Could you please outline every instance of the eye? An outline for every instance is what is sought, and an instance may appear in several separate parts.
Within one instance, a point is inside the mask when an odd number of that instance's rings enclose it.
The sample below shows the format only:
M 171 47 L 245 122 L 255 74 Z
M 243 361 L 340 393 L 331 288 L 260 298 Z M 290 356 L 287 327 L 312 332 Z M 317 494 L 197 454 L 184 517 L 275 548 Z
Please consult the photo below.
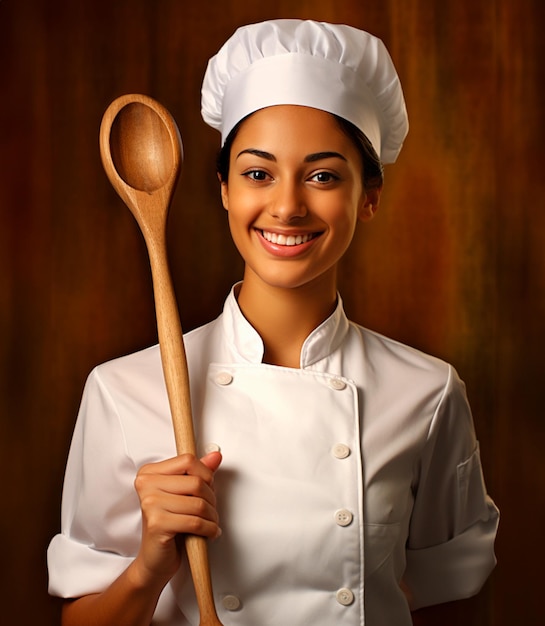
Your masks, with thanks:
M 321 171 L 313 174 L 309 179 L 310 181 L 322 184 L 326 184 L 338 181 L 340 177 L 328 171 Z
M 247 178 L 253 181 L 258 182 L 262 182 L 267 180 L 269 176 L 265 170 L 255 169 L 245 171 L 242 175 Z

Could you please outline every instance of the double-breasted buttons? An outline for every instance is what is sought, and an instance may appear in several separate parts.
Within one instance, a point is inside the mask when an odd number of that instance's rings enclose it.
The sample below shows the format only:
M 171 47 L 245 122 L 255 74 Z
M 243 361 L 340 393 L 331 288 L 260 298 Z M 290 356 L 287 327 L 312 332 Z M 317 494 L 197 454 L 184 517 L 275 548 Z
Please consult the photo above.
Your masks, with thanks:
M 240 600 L 237 596 L 231 594 L 227 594 L 222 599 L 222 604 L 225 609 L 229 611 L 236 611 L 240 609 L 242 604 Z
M 354 601 L 354 593 L 350 589 L 346 588 L 340 588 L 336 593 L 336 599 L 341 605 L 346 606 L 351 605 Z
M 347 385 L 346 382 L 338 378 L 329 378 L 327 383 L 331 389 L 335 390 L 340 391 L 345 389 Z
M 334 515 L 335 521 L 339 526 L 345 527 L 351 524 L 353 520 L 353 514 L 347 509 L 342 508 L 336 511 Z
M 222 371 L 217 373 L 215 377 L 215 381 L 218 385 L 225 386 L 229 385 L 232 383 L 233 379 L 233 375 L 230 373 L 226 371 Z
M 333 456 L 338 459 L 344 459 L 349 456 L 351 452 L 350 448 L 346 445 L 342 443 L 338 443 L 333 446 L 332 451 Z
M 211 400 L 207 406 L 212 406 L 212 401 L 217 402 L 219 414 L 223 402 L 230 411 L 246 410 L 259 427 L 277 409 L 300 418 L 292 441 L 296 442 L 295 449 L 309 440 L 313 441 L 317 429 L 313 414 L 336 415 L 336 420 L 327 420 L 323 428 L 316 436 L 318 443 L 303 459 L 310 458 L 312 463 L 299 464 L 294 461 L 294 469 L 302 477 L 301 481 L 322 485 L 324 480 L 328 481 L 329 496 L 325 501 L 326 507 L 320 514 L 320 528 L 326 530 L 328 525 L 332 539 L 327 558 L 343 561 L 352 558 L 353 546 L 359 544 L 361 529 L 357 522 L 359 513 L 358 483 L 359 453 L 357 434 L 357 389 L 351 381 L 335 373 L 303 372 L 295 376 L 288 372 L 277 372 L 267 369 L 257 375 L 252 368 L 213 364 L 208 371 L 208 388 Z M 229 442 L 229 453 L 259 460 L 249 429 L 233 443 L 229 429 L 220 421 L 221 427 L 211 427 L 207 421 L 200 434 L 205 452 L 216 450 L 215 442 L 220 442 L 225 451 Z M 331 605 L 325 611 L 335 615 L 339 610 L 351 612 L 356 604 L 356 590 L 359 584 L 359 570 L 343 568 L 340 577 L 334 576 L 333 586 L 325 603 Z M 241 582 L 234 578 L 226 584 L 229 593 L 220 594 L 218 605 L 226 616 L 231 613 L 233 619 L 245 611 L 243 589 L 238 587 Z M 285 502 L 297 495 L 298 490 L 289 488 L 285 496 Z M 279 383 L 285 384 L 286 392 L 277 399 Z M 309 507 L 313 500 L 302 497 L 301 508 Z M 318 475 L 311 474 L 307 467 L 319 465 Z M 270 426 L 272 433 L 279 432 L 280 426 L 274 423 Z M 219 555 L 223 554 L 225 542 L 218 542 Z M 309 558 L 303 546 L 301 551 L 302 559 Z M 268 558 L 279 559 L 280 555 L 273 554 Z M 326 585 L 332 583 L 330 573 Z M 256 406 L 254 396 L 260 398 Z
M 353 513 L 344 507 L 335 511 L 334 516 L 335 523 L 341 527 L 346 527 L 352 524 L 354 517 Z M 353 592 L 348 588 L 342 587 L 336 593 L 336 599 L 339 604 L 346 606 L 353 604 L 355 598 Z M 351 450 L 349 446 L 340 442 L 333 445 L 331 449 L 331 453 L 334 458 L 341 460 L 348 458 L 351 454 Z M 335 391 L 342 391 L 347 388 L 347 383 L 341 379 L 333 377 L 328 380 L 328 386 Z

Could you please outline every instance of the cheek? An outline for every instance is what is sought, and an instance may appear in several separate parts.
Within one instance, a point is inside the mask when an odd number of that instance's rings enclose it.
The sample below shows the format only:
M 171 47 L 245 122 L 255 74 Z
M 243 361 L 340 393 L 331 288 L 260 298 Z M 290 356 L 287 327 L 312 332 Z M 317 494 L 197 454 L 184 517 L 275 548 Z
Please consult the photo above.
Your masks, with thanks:
M 340 257 L 344 254 L 349 247 L 353 239 L 356 229 L 358 221 L 357 208 L 353 206 L 348 210 L 339 210 L 332 220 L 331 225 L 333 237 L 331 243 L 336 255 Z
M 328 217 L 332 226 L 339 234 L 343 233 L 351 236 L 355 229 L 357 222 L 359 210 L 359 205 L 355 198 L 350 197 L 338 198 L 338 202 L 329 206 Z
M 232 241 L 239 252 L 244 258 L 243 250 L 244 252 L 244 241 L 242 235 L 241 227 L 239 223 L 233 216 L 232 212 L 228 210 L 228 224 L 231 237 Z
M 230 217 L 234 222 L 247 223 L 253 221 L 258 216 L 262 209 L 263 200 L 261 196 L 244 187 L 244 185 L 237 185 L 232 183 L 222 196 L 224 207 L 228 210 Z
M 255 204 L 241 194 L 234 196 L 232 193 L 223 204 L 226 205 L 229 226 L 232 238 L 238 247 L 242 240 L 248 233 L 255 221 L 256 215 Z

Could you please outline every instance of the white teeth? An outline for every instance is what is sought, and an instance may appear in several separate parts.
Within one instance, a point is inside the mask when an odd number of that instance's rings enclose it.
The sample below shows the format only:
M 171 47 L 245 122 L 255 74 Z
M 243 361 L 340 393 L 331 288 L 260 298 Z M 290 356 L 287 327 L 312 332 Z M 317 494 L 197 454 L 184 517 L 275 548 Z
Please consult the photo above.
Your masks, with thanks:
M 272 243 L 280 245 L 289 246 L 299 245 L 308 241 L 312 238 L 312 234 L 296 235 L 297 236 L 290 235 L 286 236 L 282 234 L 273 233 L 266 231 L 262 231 L 263 237 L 268 241 Z

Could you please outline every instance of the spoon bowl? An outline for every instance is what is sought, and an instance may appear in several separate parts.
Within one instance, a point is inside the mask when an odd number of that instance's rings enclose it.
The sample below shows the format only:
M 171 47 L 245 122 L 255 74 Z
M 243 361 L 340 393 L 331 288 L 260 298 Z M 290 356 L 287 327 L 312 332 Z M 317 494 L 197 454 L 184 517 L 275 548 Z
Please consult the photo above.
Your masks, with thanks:
M 120 97 L 113 101 L 104 114 L 100 130 L 100 152 L 105 171 L 112 185 L 138 221 L 148 247 L 155 248 L 155 238 L 164 238 L 168 212 L 180 171 L 183 155 L 182 143 L 177 125 L 167 109 L 150 97 L 139 94 L 128 94 Z
M 179 158 L 177 142 L 172 143 L 172 139 L 162 117 L 157 113 L 155 109 L 141 102 L 130 102 L 120 109 L 112 123 L 109 140 L 113 164 L 118 174 L 126 184 L 136 190 L 151 193 L 168 184 Z

